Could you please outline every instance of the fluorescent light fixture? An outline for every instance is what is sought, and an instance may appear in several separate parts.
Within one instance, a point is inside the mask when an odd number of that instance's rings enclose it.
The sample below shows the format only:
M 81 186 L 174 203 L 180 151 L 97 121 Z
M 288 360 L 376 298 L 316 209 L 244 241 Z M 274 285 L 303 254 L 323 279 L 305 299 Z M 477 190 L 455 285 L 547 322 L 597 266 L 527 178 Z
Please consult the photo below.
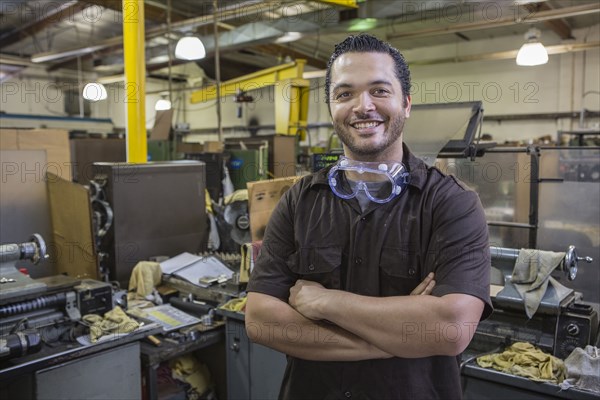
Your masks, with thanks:
M 377 27 L 378 20 L 375 18 L 360 18 L 362 19 L 357 19 L 351 23 L 348 29 L 348 31 L 352 32 L 361 31 L 367 31 L 373 29 Z
M 526 43 L 521 47 L 517 55 L 516 62 L 518 66 L 535 66 L 545 64 L 548 62 L 548 53 L 544 46 L 539 41 L 541 34 L 540 30 L 534 28 L 530 28 L 525 35 Z
M 170 101 L 167 99 L 160 99 L 156 102 L 155 106 L 155 110 L 158 111 L 162 111 L 171 109 L 171 101 Z
M 106 85 L 107 84 L 111 84 L 125 81 L 125 75 L 121 74 L 119 75 L 115 75 L 99 77 L 98 76 L 97 81 L 98 83 Z
M 300 32 L 287 32 L 282 36 L 280 37 L 275 41 L 277 44 L 286 43 L 298 40 L 303 36 Z
M 195 60 L 204 58 L 206 55 L 206 51 L 204 46 L 202 42 L 198 37 L 192 36 L 185 36 L 180 39 L 177 44 L 175 50 L 175 57 L 180 59 L 189 60 Z
M 82 95 L 84 99 L 94 102 L 107 99 L 107 92 L 105 86 L 100 83 L 95 82 L 91 83 L 87 83 L 83 89 Z

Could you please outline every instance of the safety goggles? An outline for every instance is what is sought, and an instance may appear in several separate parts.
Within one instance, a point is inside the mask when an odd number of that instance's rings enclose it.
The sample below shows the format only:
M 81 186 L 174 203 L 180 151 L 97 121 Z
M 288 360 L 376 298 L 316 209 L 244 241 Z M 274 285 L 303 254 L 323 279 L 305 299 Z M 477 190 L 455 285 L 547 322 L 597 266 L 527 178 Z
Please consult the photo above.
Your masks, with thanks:
M 361 162 L 352 160 L 346 157 L 341 157 L 336 164 L 332 166 L 328 174 L 328 182 L 334 194 L 343 199 L 350 199 L 356 196 L 360 191 L 364 192 L 368 199 L 374 202 L 382 204 L 390 201 L 401 193 L 407 184 L 409 175 L 404 165 L 399 162 Z

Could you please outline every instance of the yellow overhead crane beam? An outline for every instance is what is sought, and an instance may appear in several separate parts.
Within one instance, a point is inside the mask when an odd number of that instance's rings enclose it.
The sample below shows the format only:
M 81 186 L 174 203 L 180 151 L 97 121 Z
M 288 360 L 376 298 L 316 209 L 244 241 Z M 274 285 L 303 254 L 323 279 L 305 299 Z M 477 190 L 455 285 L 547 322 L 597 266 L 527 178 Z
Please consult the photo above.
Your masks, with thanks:
M 304 68 L 306 60 L 298 59 L 293 62 L 269 68 L 223 82 L 220 86 L 220 97 L 234 96 L 240 92 L 246 92 L 270 86 L 275 86 L 275 130 L 277 134 L 292 135 L 299 135 L 303 141 L 306 133 L 310 81 L 303 79 Z M 191 103 L 198 103 L 216 99 L 217 95 L 216 85 L 211 85 L 192 93 L 190 99 Z
M 358 8 L 357 1 L 355 0 L 313 0 L 315 1 L 328 4 L 334 5 L 351 8 Z

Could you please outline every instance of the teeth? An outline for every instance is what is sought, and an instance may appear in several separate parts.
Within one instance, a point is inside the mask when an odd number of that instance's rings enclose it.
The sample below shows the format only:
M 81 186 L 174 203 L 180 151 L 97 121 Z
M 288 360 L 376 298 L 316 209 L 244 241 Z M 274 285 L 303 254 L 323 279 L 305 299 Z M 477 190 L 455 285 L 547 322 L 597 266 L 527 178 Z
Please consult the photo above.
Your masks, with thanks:
M 378 126 L 379 124 L 379 122 L 363 122 L 359 123 L 355 123 L 353 126 L 358 129 L 372 128 Z

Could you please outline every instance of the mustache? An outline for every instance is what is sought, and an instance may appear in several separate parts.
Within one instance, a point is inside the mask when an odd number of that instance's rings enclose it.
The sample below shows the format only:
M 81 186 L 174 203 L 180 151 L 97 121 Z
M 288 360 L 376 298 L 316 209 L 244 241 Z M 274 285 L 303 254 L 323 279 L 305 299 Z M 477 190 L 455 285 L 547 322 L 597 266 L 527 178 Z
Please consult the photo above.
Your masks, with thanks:
M 377 121 L 385 121 L 385 119 L 378 114 L 376 113 L 363 113 L 359 114 L 356 114 L 349 122 L 350 124 L 363 121 L 368 121 L 372 120 Z

